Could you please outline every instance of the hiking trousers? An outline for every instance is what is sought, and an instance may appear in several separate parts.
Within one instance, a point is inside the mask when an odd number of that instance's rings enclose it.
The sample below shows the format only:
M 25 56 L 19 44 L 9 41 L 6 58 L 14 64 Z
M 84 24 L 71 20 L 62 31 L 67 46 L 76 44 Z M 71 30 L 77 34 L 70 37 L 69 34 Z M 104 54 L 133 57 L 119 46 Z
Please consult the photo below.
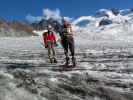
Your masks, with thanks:
M 56 57 L 56 55 L 54 47 L 54 43 L 52 42 L 48 42 L 47 48 L 48 52 L 48 55 L 49 59 L 56 59 L 55 55 Z
M 69 50 L 71 52 L 71 56 L 74 57 L 75 55 L 75 48 L 74 43 L 75 45 L 73 36 L 63 36 L 61 42 L 64 49 L 65 55 L 66 57 L 70 56 L 68 54 Z

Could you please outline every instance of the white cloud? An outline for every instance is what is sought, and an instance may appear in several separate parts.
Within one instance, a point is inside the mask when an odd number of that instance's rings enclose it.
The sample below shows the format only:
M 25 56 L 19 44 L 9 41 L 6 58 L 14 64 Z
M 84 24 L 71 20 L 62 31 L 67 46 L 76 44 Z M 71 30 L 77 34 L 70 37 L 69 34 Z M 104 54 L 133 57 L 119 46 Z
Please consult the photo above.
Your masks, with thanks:
M 69 22 L 70 22 L 74 19 L 69 17 L 68 17 L 64 17 L 62 18 Z
M 52 10 L 47 8 L 48 9 L 43 9 L 43 14 L 40 16 L 38 16 L 36 17 L 29 14 L 26 16 L 26 21 L 27 19 L 30 23 L 31 22 L 39 21 L 44 18 L 48 20 L 49 19 L 51 18 L 52 19 L 57 21 L 61 23 L 62 19 L 62 17 L 59 9 Z M 74 19 L 69 17 L 63 17 L 69 21 L 72 21 Z
M 29 14 L 26 16 L 26 20 L 30 22 L 40 21 L 42 18 L 41 16 L 35 17 Z
M 47 18 L 45 19 L 50 19 L 51 18 L 55 20 L 59 20 L 58 21 L 62 19 L 61 15 L 60 14 L 60 10 L 59 9 L 53 10 L 47 9 L 43 9 L 43 16 Z

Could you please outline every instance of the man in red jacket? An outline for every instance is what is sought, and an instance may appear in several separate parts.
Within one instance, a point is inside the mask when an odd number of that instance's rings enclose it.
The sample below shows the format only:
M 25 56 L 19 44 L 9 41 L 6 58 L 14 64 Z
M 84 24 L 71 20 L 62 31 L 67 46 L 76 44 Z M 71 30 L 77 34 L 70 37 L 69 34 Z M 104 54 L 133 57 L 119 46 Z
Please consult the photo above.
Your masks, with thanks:
M 51 63 L 57 63 L 57 61 L 55 55 L 55 46 L 57 46 L 55 32 L 54 34 L 53 29 L 51 25 L 48 25 L 47 29 L 49 30 L 47 32 L 43 34 L 43 38 L 45 46 L 46 49 L 47 47 L 48 52 L 48 56 Z

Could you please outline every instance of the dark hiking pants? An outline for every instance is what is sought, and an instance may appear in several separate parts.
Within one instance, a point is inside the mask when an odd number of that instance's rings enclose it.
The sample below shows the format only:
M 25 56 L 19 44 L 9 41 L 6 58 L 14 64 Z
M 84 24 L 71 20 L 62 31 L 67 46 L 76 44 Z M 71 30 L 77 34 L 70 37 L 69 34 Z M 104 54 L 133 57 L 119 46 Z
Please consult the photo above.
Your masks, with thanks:
M 74 59 L 75 53 L 74 40 L 72 36 L 64 36 L 63 35 L 62 39 L 61 43 L 62 41 L 62 46 L 63 46 L 66 58 L 70 57 L 69 56 L 68 53 L 70 49 L 71 55 Z

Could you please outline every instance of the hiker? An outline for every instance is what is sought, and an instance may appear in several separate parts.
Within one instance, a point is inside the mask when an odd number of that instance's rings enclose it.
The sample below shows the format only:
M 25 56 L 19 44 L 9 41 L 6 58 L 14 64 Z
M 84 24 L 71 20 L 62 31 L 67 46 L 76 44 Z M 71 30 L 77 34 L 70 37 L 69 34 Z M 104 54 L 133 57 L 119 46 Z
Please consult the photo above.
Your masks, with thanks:
M 50 62 L 51 63 L 57 63 L 56 56 L 55 58 L 56 53 L 55 50 L 55 46 L 57 46 L 55 32 L 54 34 L 53 29 L 51 25 L 49 25 L 48 24 L 47 29 L 49 31 L 45 32 L 44 31 L 43 38 L 45 46 L 45 49 L 46 47 L 48 51 L 48 55 Z
M 65 57 L 65 65 L 68 66 L 70 64 L 69 51 L 70 50 L 72 58 L 71 57 L 72 62 L 72 66 L 75 67 L 76 65 L 75 50 L 74 44 L 74 40 L 73 33 L 71 25 L 67 20 L 63 19 L 63 21 L 62 30 L 60 34 L 61 38 L 61 43 L 63 47 L 66 59 Z

